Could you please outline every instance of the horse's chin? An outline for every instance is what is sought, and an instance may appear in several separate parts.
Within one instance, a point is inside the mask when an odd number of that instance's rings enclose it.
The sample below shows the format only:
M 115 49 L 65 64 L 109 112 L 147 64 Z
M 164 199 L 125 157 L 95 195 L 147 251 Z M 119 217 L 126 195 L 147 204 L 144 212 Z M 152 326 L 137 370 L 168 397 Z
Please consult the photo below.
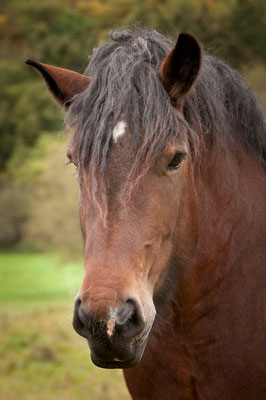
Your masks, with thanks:
M 110 351 L 105 354 L 101 351 L 101 354 L 97 354 L 97 352 L 93 350 L 93 346 L 89 345 L 91 349 L 91 359 L 94 364 L 98 367 L 108 369 L 123 369 L 135 367 L 139 363 L 141 359 L 146 346 L 147 340 L 147 336 L 145 339 L 138 342 L 134 343 L 134 345 L 129 345 L 129 348 L 125 348 L 124 353 L 120 348 L 120 358 L 116 357 L 114 351 L 114 355 L 110 357 Z M 123 352 L 125 355 L 123 357 Z
M 106 361 L 99 359 L 96 355 L 92 353 L 91 356 L 92 362 L 98 367 L 108 369 L 124 369 L 134 367 L 138 364 L 141 358 L 141 356 L 135 356 L 131 359 L 126 361 Z

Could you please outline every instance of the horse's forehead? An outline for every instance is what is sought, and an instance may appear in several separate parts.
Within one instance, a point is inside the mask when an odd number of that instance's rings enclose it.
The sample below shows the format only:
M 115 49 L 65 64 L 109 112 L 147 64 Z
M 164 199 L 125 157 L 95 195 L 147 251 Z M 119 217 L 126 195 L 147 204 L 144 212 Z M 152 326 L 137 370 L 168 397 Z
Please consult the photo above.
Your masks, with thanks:
M 112 135 L 112 143 L 110 146 L 108 157 L 109 167 L 116 169 L 117 167 L 121 168 L 125 171 L 132 167 L 136 157 L 137 147 L 136 148 L 135 132 L 131 130 L 128 123 L 125 119 L 121 118 L 115 125 L 111 133 Z

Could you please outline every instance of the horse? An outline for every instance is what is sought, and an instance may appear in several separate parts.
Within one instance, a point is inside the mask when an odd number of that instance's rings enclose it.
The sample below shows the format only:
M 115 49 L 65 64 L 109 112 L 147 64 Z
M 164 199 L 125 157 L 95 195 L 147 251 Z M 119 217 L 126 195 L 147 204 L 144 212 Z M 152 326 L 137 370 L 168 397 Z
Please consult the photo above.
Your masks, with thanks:
M 94 49 L 84 74 L 30 60 L 25 61 L 41 73 L 53 95 L 67 111 L 66 124 L 72 131 L 67 151 L 69 162 L 76 165 L 79 188 L 79 214 L 84 243 L 85 274 L 74 304 L 73 325 L 78 334 L 87 339 L 93 363 L 101 368 L 121 368 L 133 400 L 214 399 L 257 400 L 266 398 L 265 306 L 266 294 L 265 256 L 266 252 L 266 181 L 265 177 L 266 131 L 262 109 L 252 90 L 237 71 L 228 66 L 223 60 L 205 51 L 197 39 L 189 33 L 180 33 L 176 42 L 153 30 L 142 28 L 128 28 L 112 32 L 109 43 Z

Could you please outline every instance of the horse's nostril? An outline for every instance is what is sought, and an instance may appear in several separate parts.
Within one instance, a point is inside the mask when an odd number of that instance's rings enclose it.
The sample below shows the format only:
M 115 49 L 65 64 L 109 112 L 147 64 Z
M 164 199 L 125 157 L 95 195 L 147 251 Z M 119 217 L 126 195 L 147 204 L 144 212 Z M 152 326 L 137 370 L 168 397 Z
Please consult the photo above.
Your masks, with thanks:
M 81 304 L 81 300 L 79 296 L 76 296 L 74 304 L 74 308 L 79 308 L 80 304 Z
M 116 331 L 124 337 L 129 339 L 134 337 L 141 333 L 144 328 L 144 320 L 143 315 L 141 311 L 141 308 L 137 301 L 132 299 L 129 299 L 118 312 L 117 316 L 116 325 Z
M 124 306 L 118 311 L 117 318 L 117 324 L 119 325 L 123 325 L 130 320 L 132 316 L 135 312 L 135 306 L 133 301 L 129 300 L 124 304 Z
M 81 301 L 79 297 L 77 297 L 75 301 L 74 306 L 73 321 L 72 323 L 74 328 L 78 334 L 86 338 L 88 338 L 88 336 L 89 332 L 87 327 L 86 318 L 83 313 L 82 310 L 81 305 Z

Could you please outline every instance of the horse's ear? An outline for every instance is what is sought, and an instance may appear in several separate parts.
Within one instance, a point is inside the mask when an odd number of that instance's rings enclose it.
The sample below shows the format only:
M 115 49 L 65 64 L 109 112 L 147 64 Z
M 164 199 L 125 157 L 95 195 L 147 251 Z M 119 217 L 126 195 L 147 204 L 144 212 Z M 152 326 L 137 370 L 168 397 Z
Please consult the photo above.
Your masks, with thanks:
M 176 106 L 182 106 L 185 97 L 192 87 L 198 75 L 200 70 L 202 53 L 200 44 L 193 36 L 187 33 L 181 33 L 178 38 L 175 47 L 170 51 L 161 65 L 159 72 L 160 77 L 166 90 Z
M 27 59 L 25 63 L 33 67 L 39 71 L 42 75 L 46 82 L 50 90 L 58 102 L 63 105 L 67 108 L 70 104 L 72 97 L 76 94 L 81 92 L 85 90 L 90 83 L 92 79 L 91 78 L 73 71 L 41 63 L 33 60 Z

